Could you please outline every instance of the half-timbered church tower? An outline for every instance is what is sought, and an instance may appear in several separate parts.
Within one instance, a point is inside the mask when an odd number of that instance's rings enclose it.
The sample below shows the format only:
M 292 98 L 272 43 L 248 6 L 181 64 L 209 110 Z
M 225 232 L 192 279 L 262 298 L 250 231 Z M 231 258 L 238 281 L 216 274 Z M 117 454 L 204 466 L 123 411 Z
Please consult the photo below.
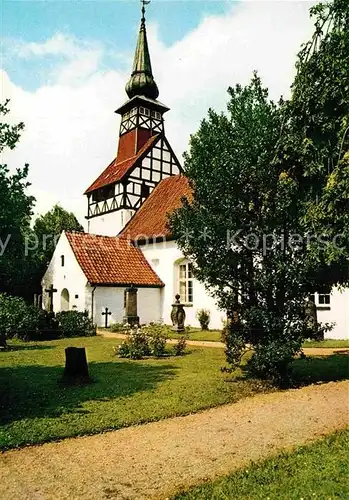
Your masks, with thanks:
M 117 235 L 138 209 L 156 186 L 162 179 L 181 173 L 182 169 L 165 135 L 164 114 L 170 109 L 158 100 L 159 91 L 153 75 L 147 39 L 144 4 L 131 77 L 127 83 L 125 89 L 129 99 L 115 111 L 121 115 L 117 156 L 85 192 L 88 200 L 88 232 L 98 234 L 113 236 Z

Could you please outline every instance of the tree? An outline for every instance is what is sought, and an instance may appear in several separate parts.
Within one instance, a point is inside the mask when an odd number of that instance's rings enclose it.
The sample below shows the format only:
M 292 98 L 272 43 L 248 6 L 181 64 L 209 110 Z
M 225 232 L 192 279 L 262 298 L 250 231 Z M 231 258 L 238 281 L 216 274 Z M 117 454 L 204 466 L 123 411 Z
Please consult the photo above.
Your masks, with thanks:
M 62 231 L 83 231 L 83 228 L 73 213 L 67 211 L 58 204 L 57 204 L 49 211 L 36 219 L 34 224 L 32 237 L 31 237 L 34 256 L 38 266 L 36 272 L 37 277 L 36 282 L 36 287 L 39 292 L 40 289 L 40 283 L 44 273 L 51 259 L 58 239 Z
M 229 89 L 228 115 L 219 115 L 211 110 L 190 142 L 190 150 L 185 159 L 185 167 L 193 189 L 193 202 L 186 201 L 171 219 L 171 226 L 185 255 L 194 262 L 196 275 L 208 288 L 227 312 L 230 321 L 226 336 L 228 361 L 234 366 L 240 361 L 246 343 L 252 344 L 254 351 L 249 367 L 252 372 L 281 382 L 288 378 L 290 362 L 301 347 L 302 340 L 310 335 L 304 305 L 308 295 L 323 285 L 347 282 L 348 276 L 335 272 L 349 257 L 348 232 L 348 211 L 344 211 L 348 198 L 348 161 L 347 152 L 349 71 L 348 64 L 348 5 L 342 0 L 335 0 L 330 6 L 318 6 L 311 11 L 319 17 L 313 42 L 302 48 L 298 62 L 298 72 L 291 100 L 277 105 L 269 101 L 267 93 L 256 74 L 248 86 Z M 339 234 L 343 235 L 340 249 L 334 237 Z M 326 29 L 325 36 L 319 26 Z M 314 40 L 319 41 L 313 50 Z
M 27 194 L 27 189 L 30 184 L 27 180 L 28 172 L 28 164 L 22 169 L 17 169 L 12 175 L 6 164 L 0 164 L 0 171 L 0 287 L 0 292 L 7 292 L 16 295 L 24 294 L 27 285 L 26 281 L 28 268 L 25 256 L 25 237 L 29 229 L 30 220 L 35 199 Z M 24 128 L 24 124 L 11 125 L 1 121 L 0 126 L 0 154 L 7 148 L 14 149 Z M 0 105 L 0 114 L 4 116 L 9 113 L 9 99 Z
M 326 236 L 328 244 L 324 246 L 316 239 L 310 244 L 315 266 L 319 272 L 316 280 L 319 286 L 326 285 L 349 285 L 349 160 L 348 156 L 349 148 L 349 3 L 345 0 L 334 0 L 329 3 L 320 3 L 309 11 L 315 18 L 315 31 L 311 40 L 303 46 L 299 54 L 297 64 L 297 75 L 292 87 L 292 96 L 289 106 L 289 117 L 291 124 L 290 141 L 284 140 L 284 149 L 293 156 L 297 154 L 300 167 L 294 176 L 306 178 L 304 197 L 305 207 L 303 222 L 307 230 Z
M 186 172 L 192 184 L 194 197 L 191 203 L 186 202 L 172 217 L 172 228 L 185 255 L 193 261 L 197 278 L 204 282 L 218 300 L 219 305 L 227 311 L 232 331 L 229 336 L 227 355 L 230 363 L 240 359 L 245 342 L 252 343 L 255 348 L 254 359 L 260 361 L 257 353 L 264 353 L 272 344 L 282 355 L 270 361 L 268 374 L 277 377 L 301 345 L 304 318 L 303 303 L 310 287 L 303 276 L 306 271 L 302 259 L 302 246 L 297 243 L 288 246 L 289 235 L 300 234 L 298 211 L 297 185 L 284 169 L 284 165 L 275 154 L 283 118 L 283 102 L 278 105 L 268 100 L 268 91 L 262 87 L 259 76 L 255 75 L 250 84 L 244 88 L 239 85 L 229 91 L 228 115 L 219 115 L 210 109 L 208 119 L 204 119 L 197 134 L 191 137 L 190 150 L 185 159 Z M 280 359 L 284 367 L 279 366 Z

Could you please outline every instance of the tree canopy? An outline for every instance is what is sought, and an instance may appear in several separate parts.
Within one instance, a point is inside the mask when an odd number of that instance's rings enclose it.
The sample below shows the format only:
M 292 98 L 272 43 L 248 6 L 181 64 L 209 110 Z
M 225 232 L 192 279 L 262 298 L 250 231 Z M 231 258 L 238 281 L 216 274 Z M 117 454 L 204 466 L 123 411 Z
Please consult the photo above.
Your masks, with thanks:
M 250 368 L 261 374 L 285 378 L 288 364 L 299 349 L 303 338 L 310 335 L 305 314 L 305 301 L 309 294 L 324 285 L 347 284 L 349 276 L 343 268 L 349 257 L 348 222 L 348 198 L 349 52 L 349 4 L 342 0 L 335 0 L 329 4 L 321 4 L 310 10 L 316 18 L 314 38 L 302 47 L 297 62 L 297 72 L 290 101 L 274 103 L 269 100 L 267 92 L 256 73 L 247 87 L 228 88 L 229 99 L 226 113 L 219 114 L 211 110 L 191 139 L 189 152 L 185 155 L 185 168 L 193 189 L 193 202 L 187 203 L 172 216 L 171 226 L 185 255 L 193 261 L 197 277 L 205 284 L 228 314 L 230 327 L 227 337 L 227 359 L 233 364 L 239 359 L 246 341 L 255 345 Z
M 32 250 L 31 258 L 35 261 L 35 291 L 40 292 L 41 287 L 40 283 L 43 276 L 51 259 L 59 237 L 63 231 L 83 231 L 83 228 L 73 213 L 67 211 L 58 204 L 55 204 L 52 209 L 45 214 L 40 216 L 35 220 L 30 239 L 30 247 Z
M 27 179 L 28 173 L 28 164 L 11 174 L 7 164 L 0 164 L 0 287 L 0 292 L 8 292 L 14 294 L 23 294 L 27 285 L 26 281 L 28 268 L 26 264 L 25 247 L 25 237 L 29 230 L 30 221 L 35 199 L 27 194 L 29 183 Z M 2 120 L 0 124 L 0 154 L 7 148 L 14 149 L 24 128 L 24 124 L 10 125 Z M 0 115 L 4 116 L 9 113 L 9 99 L 0 105 Z

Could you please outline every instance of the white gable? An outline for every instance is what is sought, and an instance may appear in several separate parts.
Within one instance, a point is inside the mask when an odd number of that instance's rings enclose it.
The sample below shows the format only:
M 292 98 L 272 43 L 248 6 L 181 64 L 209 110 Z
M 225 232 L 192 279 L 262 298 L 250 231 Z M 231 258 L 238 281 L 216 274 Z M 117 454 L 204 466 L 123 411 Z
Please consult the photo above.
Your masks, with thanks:
M 48 310 L 49 300 L 48 293 L 44 291 L 52 285 L 58 290 L 53 294 L 54 312 L 61 311 L 61 306 L 65 307 L 67 295 L 66 291 L 68 291 L 69 301 L 69 309 L 84 310 L 86 306 L 85 301 L 85 289 L 87 280 L 75 257 L 75 256 L 66 236 L 63 231 L 60 237 L 49 265 L 42 280 L 42 287 L 43 307 Z

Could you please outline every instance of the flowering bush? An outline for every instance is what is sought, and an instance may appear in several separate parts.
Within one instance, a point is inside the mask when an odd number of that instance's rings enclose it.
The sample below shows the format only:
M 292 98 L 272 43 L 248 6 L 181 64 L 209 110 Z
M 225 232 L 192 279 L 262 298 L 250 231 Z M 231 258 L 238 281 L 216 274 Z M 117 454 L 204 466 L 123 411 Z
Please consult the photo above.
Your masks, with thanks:
M 149 344 L 149 336 L 142 329 L 138 327 L 134 327 L 129 331 L 127 335 L 127 339 L 119 346 L 117 354 L 123 358 L 140 359 L 151 354 L 151 350 Z

